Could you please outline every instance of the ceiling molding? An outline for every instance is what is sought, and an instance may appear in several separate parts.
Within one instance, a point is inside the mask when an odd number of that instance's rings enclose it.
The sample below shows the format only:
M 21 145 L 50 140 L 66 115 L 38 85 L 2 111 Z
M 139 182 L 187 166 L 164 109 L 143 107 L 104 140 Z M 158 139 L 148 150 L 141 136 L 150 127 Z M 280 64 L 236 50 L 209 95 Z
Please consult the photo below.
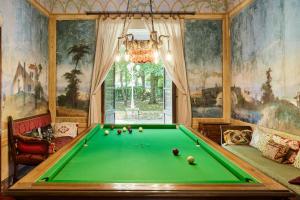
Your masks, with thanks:
M 126 11 L 126 6 L 127 0 L 28 0 L 36 5 L 43 8 L 42 10 L 46 11 L 50 14 L 84 14 L 87 12 L 122 12 Z M 196 12 L 197 14 L 214 13 L 218 13 L 223 14 L 228 12 L 232 10 L 240 4 L 242 4 L 244 0 L 153 0 L 154 12 Z M 149 12 L 149 5 L 148 0 L 131 0 L 130 11 Z
M 35 0 L 40 4 L 52 14 L 83 14 L 86 12 L 111 12 L 126 11 L 126 6 L 127 0 Z M 182 12 L 186 11 L 200 13 L 226 13 L 226 6 L 224 3 L 225 0 L 167 0 L 153 0 L 153 10 L 159 12 Z M 149 5 L 148 0 L 131 0 L 130 9 L 132 11 L 149 11 Z

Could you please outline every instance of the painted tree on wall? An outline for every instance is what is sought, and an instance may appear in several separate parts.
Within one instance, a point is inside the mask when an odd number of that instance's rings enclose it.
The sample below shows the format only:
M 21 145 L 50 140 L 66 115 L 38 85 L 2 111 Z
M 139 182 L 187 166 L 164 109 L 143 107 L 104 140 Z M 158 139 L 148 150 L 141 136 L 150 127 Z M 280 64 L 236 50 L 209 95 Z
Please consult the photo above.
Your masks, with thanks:
M 65 90 L 66 90 L 65 100 L 67 104 L 71 105 L 73 107 L 77 108 L 78 104 L 79 90 L 79 85 L 81 81 L 77 76 L 82 74 L 81 69 L 77 69 L 79 62 L 83 59 L 85 55 L 90 53 L 90 47 L 84 44 L 78 44 L 80 45 L 75 45 L 69 48 L 68 51 L 68 55 L 72 56 L 72 63 L 75 64 L 75 68 L 70 71 L 65 73 L 64 76 L 67 80 L 68 84 Z
M 223 116 L 222 103 L 222 93 L 223 89 L 222 84 L 222 22 L 217 20 L 185 20 L 185 58 L 187 70 L 187 74 L 191 98 L 193 117 L 217 118 Z
M 272 89 L 271 83 L 272 79 L 271 74 L 272 71 L 270 67 L 266 72 L 266 76 L 267 78 L 266 82 L 262 85 L 261 89 L 263 93 L 262 96 L 261 100 L 264 104 L 274 101 L 275 99 Z
M 300 83 L 299 79 L 300 69 L 299 59 L 300 43 L 300 34 L 299 17 L 300 1 L 296 0 L 266 0 L 262 1 L 256 0 L 239 14 L 232 18 L 231 25 L 232 73 L 232 117 L 239 120 L 256 124 L 270 128 L 300 135 L 300 107 L 296 99 L 300 93 L 299 89 Z
M 59 21 L 57 24 L 57 95 L 57 116 L 87 116 L 88 111 L 91 76 L 94 59 L 94 55 L 96 35 L 95 27 L 96 25 L 94 20 L 85 20 L 73 21 L 67 20 L 69 21 Z
M 35 79 L 35 86 L 34 90 L 35 98 L 35 108 L 38 108 L 38 101 L 42 99 L 44 95 L 44 91 L 40 81 L 40 77 L 42 73 L 42 70 L 43 68 L 41 64 L 39 64 L 37 68 L 34 70 L 36 70 Z
M 45 16 L 33 7 L 28 1 L 12 0 L 0 0 L 0 14 L 3 21 L 2 32 L 2 79 L 1 83 L 2 103 L 2 121 L 4 124 L 7 120 L 7 116 L 11 115 L 15 119 L 27 117 L 47 112 L 48 106 L 48 34 L 48 17 Z

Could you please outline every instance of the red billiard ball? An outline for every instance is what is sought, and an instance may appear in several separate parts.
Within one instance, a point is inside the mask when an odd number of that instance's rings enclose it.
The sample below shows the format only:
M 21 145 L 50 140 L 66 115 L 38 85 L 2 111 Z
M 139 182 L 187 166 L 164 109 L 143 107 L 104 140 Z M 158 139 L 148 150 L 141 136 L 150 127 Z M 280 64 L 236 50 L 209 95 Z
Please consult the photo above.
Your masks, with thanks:
M 172 150 L 173 154 L 176 156 L 180 155 L 179 154 L 179 150 L 176 148 Z
M 117 133 L 120 135 L 122 132 L 120 129 L 116 131 L 118 132 Z
M 114 129 L 114 125 L 111 125 L 110 128 L 112 131 Z

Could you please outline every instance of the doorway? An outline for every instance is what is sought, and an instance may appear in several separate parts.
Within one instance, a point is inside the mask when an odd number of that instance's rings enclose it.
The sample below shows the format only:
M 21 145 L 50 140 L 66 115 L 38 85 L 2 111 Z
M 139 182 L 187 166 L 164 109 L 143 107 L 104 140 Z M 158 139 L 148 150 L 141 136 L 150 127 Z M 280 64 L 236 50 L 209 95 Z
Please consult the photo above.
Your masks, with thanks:
M 104 119 L 105 123 L 128 124 L 169 124 L 173 122 L 173 95 L 172 82 L 165 71 L 163 66 L 161 63 L 157 64 L 143 64 L 125 63 L 117 64 L 115 63 L 106 78 L 104 85 L 104 108 L 105 117 Z

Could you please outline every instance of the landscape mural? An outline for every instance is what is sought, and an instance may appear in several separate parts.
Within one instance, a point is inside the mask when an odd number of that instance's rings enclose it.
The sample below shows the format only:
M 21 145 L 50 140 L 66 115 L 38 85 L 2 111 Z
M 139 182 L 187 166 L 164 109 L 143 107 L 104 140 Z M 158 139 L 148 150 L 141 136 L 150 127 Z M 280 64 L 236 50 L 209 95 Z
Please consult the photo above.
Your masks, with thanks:
M 185 20 L 185 57 L 189 87 L 191 96 L 192 112 L 192 117 L 197 118 L 197 117 L 206 118 L 219 118 L 223 117 L 223 98 L 222 90 L 223 92 L 222 79 L 222 21 L 218 20 Z
M 47 112 L 48 108 L 48 18 L 31 6 L 27 1 L 13 0 L 0 0 L 0 14 L 3 20 L 2 39 L 2 106 L 2 121 L 6 122 L 8 115 L 12 115 L 16 119 L 30 116 Z
M 57 116 L 77 116 L 86 117 L 88 112 L 90 87 L 91 83 L 94 58 L 96 34 L 96 29 L 95 31 L 96 24 L 94 20 L 82 20 L 72 21 L 66 20 L 68 21 L 58 21 L 57 24 Z
M 300 0 L 265 0 L 263 1 L 256 1 L 238 15 L 232 19 L 231 26 L 232 66 L 232 117 L 243 121 L 261 125 L 265 127 L 288 132 L 300 135 L 300 64 L 299 60 L 300 44 Z

